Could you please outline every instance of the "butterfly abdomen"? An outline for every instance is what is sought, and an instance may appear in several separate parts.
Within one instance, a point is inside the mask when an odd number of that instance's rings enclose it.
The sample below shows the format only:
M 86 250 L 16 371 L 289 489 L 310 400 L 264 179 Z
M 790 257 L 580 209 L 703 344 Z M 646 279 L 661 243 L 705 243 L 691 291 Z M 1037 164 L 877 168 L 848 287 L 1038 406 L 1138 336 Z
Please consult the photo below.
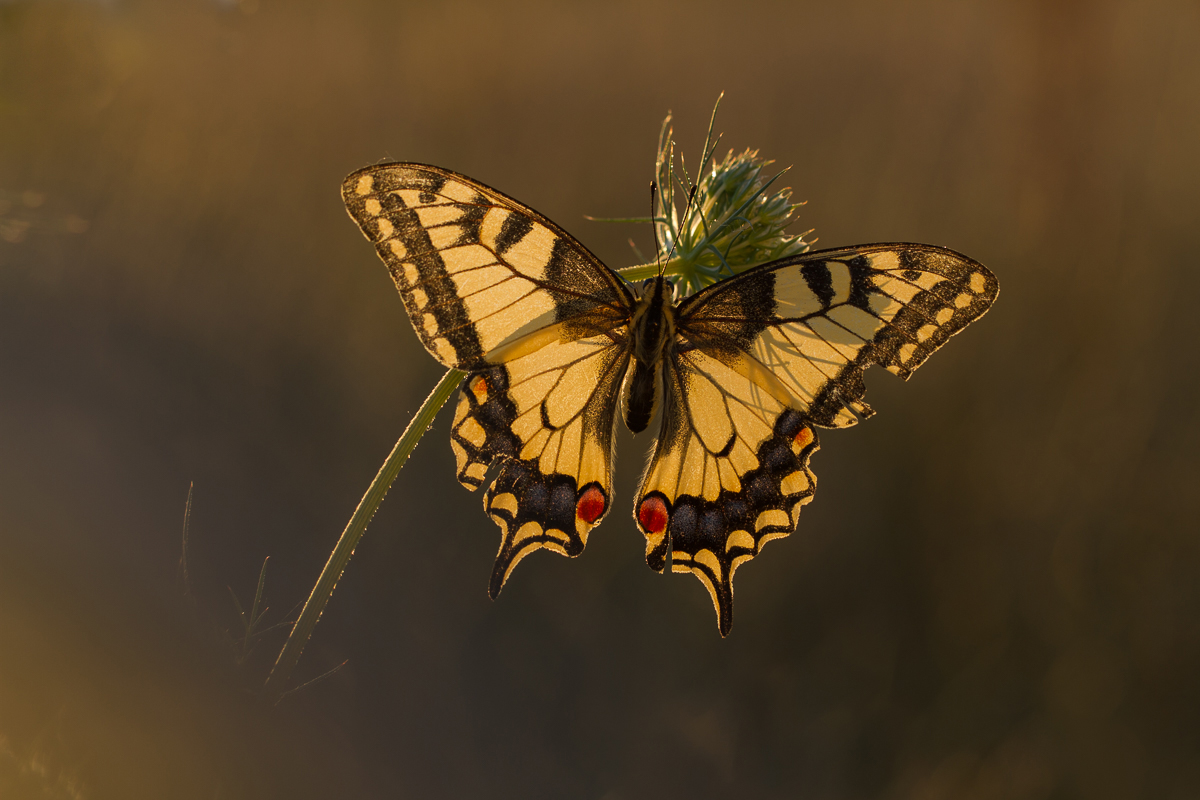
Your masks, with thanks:
M 639 300 L 630 317 L 630 329 L 633 366 L 627 375 L 623 391 L 624 422 L 631 432 L 638 433 L 646 429 L 661 403 L 663 354 L 675 337 L 674 311 L 669 295 L 672 290 L 671 284 L 661 277 L 648 282 L 644 294 Z

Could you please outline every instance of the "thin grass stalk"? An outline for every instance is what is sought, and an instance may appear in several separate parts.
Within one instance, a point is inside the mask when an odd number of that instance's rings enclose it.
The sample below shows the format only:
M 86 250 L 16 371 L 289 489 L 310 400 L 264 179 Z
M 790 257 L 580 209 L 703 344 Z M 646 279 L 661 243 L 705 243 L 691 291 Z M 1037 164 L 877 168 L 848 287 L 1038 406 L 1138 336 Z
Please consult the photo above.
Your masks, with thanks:
M 371 483 L 338 541 L 289 635 L 263 688 L 268 699 L 275 703 L 284 694 L 293 670 L 357 545 L 399 471 L 440 410 L 463 379 L 465 373 L 451 368 L 435 387 L 417 412 Z

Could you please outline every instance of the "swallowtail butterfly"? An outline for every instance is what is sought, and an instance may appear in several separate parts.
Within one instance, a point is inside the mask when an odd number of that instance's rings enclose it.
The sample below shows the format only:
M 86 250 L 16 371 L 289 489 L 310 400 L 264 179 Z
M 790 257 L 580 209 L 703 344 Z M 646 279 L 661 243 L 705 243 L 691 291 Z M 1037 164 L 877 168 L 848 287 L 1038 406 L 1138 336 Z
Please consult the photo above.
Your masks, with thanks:
M 347 209 L 388 267 L 423 345 L 443 365 L 468 372 L 453 420 L 451 440 L 461 484 L 477 490 L 494 462 L 502 465 L 484 498 L 485 509 L 503 533 L 488 592 L 494 599 L 520 559 L 540 548 L 575 557 L 612 506 L 613 435 L 618 408 L 631 431 L 640 432 L 661 412 L 658 436 L 633 509 L 650 568 L 695 574 L 712 596 L 722 636 L 732 628 L 733 573 L 768 542 L 795 531 L 800 507 L 812 499 L 816 484 L 809 460 L 818 447 L 817 428 L 844 428 L 873 413 L 864 402 L 863 370 L 874 363 L 905 379 L 946 341 L 988 310 L 999 292 L 995 275 L 974 260 L 944 248 L 920 244 L 872 244 L 805 253 L 760 265 L 677 300 L 671 281 L 661 277 L 632 286 L 555 223 L 502 193 L 446 168 L 391 162 L 351 173 L 342 186 Z

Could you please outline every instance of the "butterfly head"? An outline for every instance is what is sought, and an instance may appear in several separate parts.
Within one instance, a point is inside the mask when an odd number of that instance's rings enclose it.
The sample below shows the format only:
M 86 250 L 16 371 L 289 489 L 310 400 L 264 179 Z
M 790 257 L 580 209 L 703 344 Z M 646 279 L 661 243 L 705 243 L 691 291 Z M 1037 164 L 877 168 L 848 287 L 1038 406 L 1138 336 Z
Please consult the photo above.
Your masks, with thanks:
M 663 275 L 659 275 L 653 278 L 646 279 L 636 286 L 635 290 L 639 298 L 652 301 L 657 297 L 662 302 L 673 304 L 678 298 L 678 288 L 674 281 Z

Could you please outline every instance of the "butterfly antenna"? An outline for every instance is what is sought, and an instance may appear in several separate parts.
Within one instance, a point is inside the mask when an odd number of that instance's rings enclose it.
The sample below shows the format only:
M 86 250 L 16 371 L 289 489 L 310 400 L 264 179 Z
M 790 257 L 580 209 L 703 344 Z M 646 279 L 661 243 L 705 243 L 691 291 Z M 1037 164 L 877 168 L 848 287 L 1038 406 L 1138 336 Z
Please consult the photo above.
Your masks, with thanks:
M 702 152 L 702 157 L 698 171 L 696 183 L 692 183 L 684 164 L 682 153 L 680 157 L 684 181 L 676 178 L 681 188 L 688 190 L 688 200 L 681 221 L 684 226 L 688 225 L 689 216 L 694 204 L 699 185 L 703 178 L 704 173 L 715 154 L 717 146 L 722 137 L 719 133 L 714 139 L 713 132 L 717 111 L 725 92 L 721 92 L 718 97 L 711 116 Z M 704 218 L 703 211 L 697 207 L 697 211 L 701 225 L 705 232 L 706 240 L 709 234 L 707 222 Z M 667 258 L 673 257 L 678 238 L 676 237 Z M 670 164 L 673 166 L 673 152 Z
M 689 191 L 689 197 L 681 219 L 686 226 L 690 210 L 694 202 L 698 187 L 697 185 L 693 185 Z M 678 241 L 679 236 L 673 240 L 671 248 L 667 256 L 667 262 L 673 257 Z
M 662 259 L 662 253 L 659 238 L 659 223 L 657 215 L 656 199 L 658 191 L 657 182 L 653 179 L 650 184 L 650 195 L 652 232 L 655 245 L 656 261 L 658 268 L 658 273 L 661 277 L 664 267 L 664 263 Z

